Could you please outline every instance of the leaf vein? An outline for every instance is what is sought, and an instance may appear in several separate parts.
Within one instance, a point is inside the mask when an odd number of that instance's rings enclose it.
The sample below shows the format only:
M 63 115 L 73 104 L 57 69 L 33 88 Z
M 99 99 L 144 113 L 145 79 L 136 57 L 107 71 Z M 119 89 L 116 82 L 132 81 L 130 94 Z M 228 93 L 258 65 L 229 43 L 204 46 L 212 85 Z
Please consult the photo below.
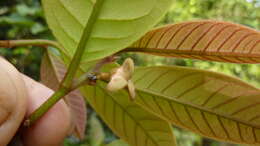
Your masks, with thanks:
M 238 122 L 235 122 L 238 130 L 239 136 L 242 142 L 243 141 L 244 141 L 243 137 L 242 136 L 241 129 Z
M 186 106 L 183 106 L 189 118 L 195 127 L 195 129 L 201 133 L 203 133 L 194 120 Z
M 216 23 L 214 24 L 206 30 L 205 30 L 201 36 L 199 38 L 193 45 L 191 48 L 191 51 L 193 51 L 193 50 L 205 36 L 216 26 L 222 23 Z
M 158 77 L 155 78 L 147 87 L 148 90 L 151 86 L 152 88 L 152 85 L 156 83 L 159 79 L 170 72 L 172 70 L 168 70 L 164 71 L 164 72 L 159 74 Z
M 217 120 L 219 121 L 220 125 L 223 129 L 228 139 L 230 139 L 230 138 L 229 134 L 222 121 L 219 116 L 218 114 L 217 116 Z
M 156 49 L 159 45 L 159 44 L 164 36 L 165 36 L 166 33 L 172 29 L 172 27 L 168 27 L 170 28 L 166 28 L 165 30 L 159 38 L 156 43 L 156 47 L 155 45 Z
M 181 46 L 193 32 L 201 27 L 206 24 L 208 24 L 208 22 L 204 22 L 204 23 L 199 24 L 192 29 L 191 30 L 188 34 L 184 36 L 184 37 L 177 46 L 176 49 L 176 50 L 180 49 Z
M 155 139 L 147 133 L 144 127 L 137 121 L 135 119 L 130 113 L 126 110 L 118 103 L 116 101 L 111 95 L 106 92 L 104 92 L 106 95 L 112 97 L 110 98 L 116 105 L 117 103 L 117 106 L 121 108 L 124 112 L 125 113 L 127 114 L 124 114 L 124 116 L 127 115 L 135 122 L 136 125 L 137 123 L 138 127 L 139 127 L 143 130 L 144 134 L 148 137 L 150 137 L 150 138 L 155 145 L 158 146 L 159 146 Z M 103 90 L 105 90 L 101 87 L 98 87 Z M 123 121 L 125 122 L 125 118 Z
M 251 36 L 256 35 L 256 33 L 249 33 L 247 34 L 241 38 L 240 39 L 236 45 L 231 49 L 232 51 L 230 52 L 234 52 L 243 41 L 247 38 Z
M 220 52 L 221 48 L 235 35 L 237 33 L 244 30 L 245 29 L 238 29 L 236 30 L 229 35 L 222 43 L 217 49 L 217 52 Z
M 207 44 L 202 50 L 204 52 L 206 52 L 208 48 L 214 40 L 218 37 L 220 33 L 224 31 L 226 29 L 233 26 L 230 25 L 228 25 L 226 26 L 221 29 L 219 29 L 221 30 L 216 33 L 215 34 Z
M 201 106 L 205 106 L 212 98 L 222 90 L 226 88 L 225 87 L 228 85 L 226 83 L 225 85 L 221 87 L 214 92 L 203 102 Z
M 201 114 L 203 119 L 211 132 L 213 135 L 214 136 L 216 137 L 217 136 L 215 132 L 209 123 L 205 116 L 204 112 L 202 111 L 200 111 Z
M 198 75 L 200 74 L 192 72 L 190 73 L 188 73 L 180 77 L 179 77 L 164 88 L 161 90 L 161 93 L 165 93 L 163 92 L 167 91 L 167 89 L 171 87 L 178 82 L 182 80 L 191 76 Z
M 249 52 L 252 53 L 253 52 L 255 47 L 260 43 L 260 40 L 256 41 L 252 47 L 251 47 Z
M 166 44 L 164 48 L 165 48 L 165 49 L 169 47 L 170 44 L 178 33 L 184 28 L 190 25 L 195 24 L 193 23 L 189 23 L 185 24 L 181 26 L 180 25 L 180 29 L 179 27 L 176 32 L 172 35 L 170 39 Z
M 203 81 L 200 82 L 192 87 L 186 90 L 176 97 L 178 99 L 182 98 L 183 96 L 184 95 L 190 92 L 195 89 L 204 85 L 209 82 Z

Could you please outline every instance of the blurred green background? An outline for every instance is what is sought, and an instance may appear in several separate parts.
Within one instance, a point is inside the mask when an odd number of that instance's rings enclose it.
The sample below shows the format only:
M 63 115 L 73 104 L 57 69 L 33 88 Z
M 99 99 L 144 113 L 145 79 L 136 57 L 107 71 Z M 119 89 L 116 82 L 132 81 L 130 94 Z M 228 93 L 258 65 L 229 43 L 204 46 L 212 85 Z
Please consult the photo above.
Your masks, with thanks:
M 230 21 L 248 26 L 260 30 L 260 0 L 175 0 L 175 3 L 173 4 L 171 9 L 158 25 L 161 25 L 191 20 L 210 19 Z M 46 24 L 41 6 L 40 0 L 0 0 L 0 40 L 17 39 L 34 39 L 38 38 L 45 39 L 54 39 Z M 243 65 L 221 63 L 184 59 L 178 59 L 157 57 L 153 57 L 141 54 L 127 53 L 129 54 L 123 54 L 119 60 L 119 64 L 127 57 L 131 56 L 135 61 L 136 65 L 143 66 L 160 65 L 164 64 L 186 66 L 222 72 L 231 75 L 236 76 L 243 80 L 260 87 L 260 70 L 258 65 L 252 65 L 242 64 Z M 44 50 L 42 48 L 32 47 L 19 47 L 14 49 L 6 48 L 0 48 L 0 55 L 3 56 L 13 64 L 22 72 L 39 81 L 39 71 L 42 54 Z M 88 121 L 85 140 L 80 141 L 73 137 L 69 137 L 64 141 L 64 145 L 69 146 L 100 146 L 117 138 L 103 122 L 99 118 L 92 109 L 88 107 Z M 178 128 L 174 128 L 175 133 L 179 146 L 234 146 L 231 144 L 224 143 L 207 139 L 188 131 Z

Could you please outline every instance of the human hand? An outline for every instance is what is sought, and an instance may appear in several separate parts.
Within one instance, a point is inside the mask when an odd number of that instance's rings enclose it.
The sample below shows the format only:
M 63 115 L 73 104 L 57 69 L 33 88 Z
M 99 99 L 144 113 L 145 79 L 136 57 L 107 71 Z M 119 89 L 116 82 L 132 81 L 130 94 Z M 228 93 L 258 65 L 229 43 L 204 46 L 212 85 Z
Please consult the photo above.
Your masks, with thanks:
M 41 105 L 53 92 L 53 91 L 43 85 L 16 71 L 16 69 L 9 63 L 2 58 L 0 60 L 0 81 L 1 79 L 0 86 L 0 145 L 6 145 L 10 141 L 17 131 L 20 124 L 21 126 L 23 121 L 22 118 L 26 117 Z M 69 109 L 63 100 L 61 100 L 46 113 L 42 118 L 38 120 L 35 124 L 28 128 L 22 128 L 22 143 L 26 146 L 55 146 L 60 145 L 68 133 L 70 128 L 71 122 Z M 16 96 L 12 96 L 16 94 Z

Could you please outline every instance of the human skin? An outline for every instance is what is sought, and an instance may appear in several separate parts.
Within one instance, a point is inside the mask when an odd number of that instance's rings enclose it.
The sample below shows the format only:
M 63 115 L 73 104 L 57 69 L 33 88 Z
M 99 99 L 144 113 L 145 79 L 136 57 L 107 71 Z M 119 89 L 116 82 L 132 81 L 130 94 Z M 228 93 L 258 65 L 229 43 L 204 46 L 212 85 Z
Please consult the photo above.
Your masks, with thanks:
M 2 146 L 6 145 L 12 138 L 18 130 L 22 124 L 24 119 L 50 97 L 53 91 L 41 84 L 20 73 L 8 62 L 2 58 L 0 58 L 0 124 L 0 145 Z M 69 109 L 64 101 L 61 100 L 53 106 L 47 113 L 34 124 L 28 128 L 20 128 L 22 135 L 22 143 L 26 146 L 58 146 L 62 144 L 63 139 L 67 136 L 69 131 L 71 128 L 71 118 Z
M 66 104 L 63 100 L 61 100 L 55 105 L 35 124 L 24 131 L 23 132 L 23 143 L 27 146 L 36 146 L 34 145 L 41 146 L 56 146 L 61 145 L 63 140 L 67 135 L 70 129 L 71 124 L 70 113 L 68 108 Z M 26 115 L 27 116 L 40 106 L 44 101 L 48 99 L 53 92 L 53 91 L 39 83 L 25 76 L 23 76 L 28 92 L 28 106 L 27 110 Z

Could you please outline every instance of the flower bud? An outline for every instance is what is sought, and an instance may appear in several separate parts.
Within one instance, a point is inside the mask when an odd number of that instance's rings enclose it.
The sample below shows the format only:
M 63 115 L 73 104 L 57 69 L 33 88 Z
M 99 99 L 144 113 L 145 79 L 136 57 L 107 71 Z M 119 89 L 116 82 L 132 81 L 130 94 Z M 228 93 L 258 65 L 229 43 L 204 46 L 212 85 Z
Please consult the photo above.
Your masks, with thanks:
M 107 90 L 112 91 L 117 91 L 126 87 L 128 87 L 125 89 L 127 89 L 131 100 L 133 100 L 135 96 L 135 88 L 133 82 L 130 80 L 134 72 L 134 63 L 132 59 L 128 58 L 127 58 L 122 65 L 118 68 L 112 70 L 111 73 L 112 75 L 110 80 L 107 86 Z

